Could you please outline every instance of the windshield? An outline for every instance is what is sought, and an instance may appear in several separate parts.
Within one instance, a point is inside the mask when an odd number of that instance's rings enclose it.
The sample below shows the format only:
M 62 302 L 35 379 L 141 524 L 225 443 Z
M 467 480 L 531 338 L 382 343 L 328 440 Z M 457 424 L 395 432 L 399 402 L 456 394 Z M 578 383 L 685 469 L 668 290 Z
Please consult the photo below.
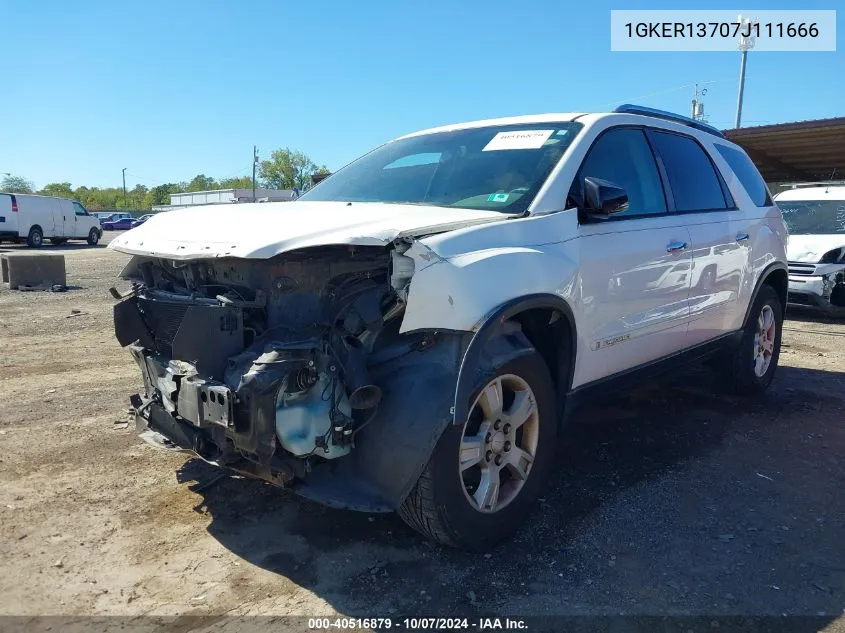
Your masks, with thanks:
M 525 212 L 552 170 L 581 127 L 579 123 L 544 123 L 486 127 L 429 134 L 392 141 L 374 150 L 322 181 L 299 199 L 323 201 L 402 203 L 502 211 L 510 213 Z
M 845 200 L 835 200 L 803 201 L 775 201 L 780 209 L 790 234 L 798 235 L 805 234 L 838 234 L 845 233 Z

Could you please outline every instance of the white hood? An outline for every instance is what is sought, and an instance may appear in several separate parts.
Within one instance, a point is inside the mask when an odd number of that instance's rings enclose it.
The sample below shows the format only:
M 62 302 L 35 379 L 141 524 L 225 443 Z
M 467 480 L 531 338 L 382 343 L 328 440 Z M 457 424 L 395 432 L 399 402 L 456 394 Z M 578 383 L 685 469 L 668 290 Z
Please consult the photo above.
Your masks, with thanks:
M 822 234 L 820 235 L 790 235 L 788 243 L 787 254 L 787 261 L 813 263 L 818 263 L 824 254 L 832 250 L 845 246 L 845 234 Z
M 125 253 L 183 260 L 199 258 L 229 257 L 265 259 L 287 251 L 323 245 L 384 245 L 401 236 L 430 234 L 481 223 L 503 220 L 508 217 L 500 212 L 398 204 L 295 201 L 291 202 L 209 205 L 158 213 L 143 224 L 119 236 L 109 244 L 109 248 Z

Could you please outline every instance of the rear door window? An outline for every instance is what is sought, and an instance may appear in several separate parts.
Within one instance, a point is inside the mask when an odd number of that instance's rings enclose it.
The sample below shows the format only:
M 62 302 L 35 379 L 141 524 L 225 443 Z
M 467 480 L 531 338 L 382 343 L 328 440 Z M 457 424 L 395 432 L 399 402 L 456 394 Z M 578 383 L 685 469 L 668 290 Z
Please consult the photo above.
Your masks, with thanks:
M 677 134 L 655 130 L 651 130 L 649 136 L 662 159 L 674 200 L 674 209 L 681 212 L 690 211 L 723 210 L 729 208 L 719 178 L 711 161 L 703 149 L 694 139 Z

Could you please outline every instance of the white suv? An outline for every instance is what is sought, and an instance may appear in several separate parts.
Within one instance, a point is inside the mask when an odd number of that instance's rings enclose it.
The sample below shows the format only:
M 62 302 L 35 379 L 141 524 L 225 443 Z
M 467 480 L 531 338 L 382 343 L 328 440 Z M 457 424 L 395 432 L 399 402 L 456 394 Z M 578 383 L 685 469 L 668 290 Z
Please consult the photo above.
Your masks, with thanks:
M 788 250 L 789 270 L 789 302 L 796 305 L 818 309 L 832 316 L 845 316 L 845 182 L 796 183 L 792 188 L 775 195 L 775 201 L 781 210 L 791 237 Z
M 588 398 L 681 363 L 714 356 L 731 388 L 749 395 L 767 389 L 778 362 L 783 314 L 787 296 L 786 229 L 762 179 L 744 152 L 708 125 L 664 112 L 624 105 L 612 113 L 523 116 L 447 126 L 403 136 L 376 149 L 319 183 L 295 202 L 206 206 L 160 214 L 112 241 L 109 247 L 134 256 L 123 275 L 134 283 L 115 308 L 116 335 L 141 367 L 146 391 L 130 397 L 143 438 L 160 445 L 190 450 L 210 462 L 287 487 L 321 503 L 367 511 L 398 511 L 411 526 L 437 541 L 466 548 L 486 548 L 513 531 L 526 515 L 555 464 L 555 449 L 567 410 Z

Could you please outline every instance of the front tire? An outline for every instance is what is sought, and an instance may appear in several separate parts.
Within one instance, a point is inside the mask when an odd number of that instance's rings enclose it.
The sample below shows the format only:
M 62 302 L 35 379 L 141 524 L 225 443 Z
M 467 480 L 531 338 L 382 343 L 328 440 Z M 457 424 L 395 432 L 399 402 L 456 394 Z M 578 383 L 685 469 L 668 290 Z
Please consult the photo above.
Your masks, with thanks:
M 398 511 L 409 526 L 434 541 L 464 549 L 485 550 L 516 531 L 534 504 L 553 467 L 558 425 L 553 382 L 541 355 L 534 353 L 513 360 L 493 369 L 491 378 L 471 396 L 469 418 L 462 424 L 453 424 L 445 430 L 419 480 Z
M 725 364 L 726 389 L 738 395 L 759 395 L 765 392 L 774 377 L 779 358 L 783 320 L 783 307 L 775 290 L 770 285 L 763 285 L 760 289 L 751 310 L 748 321 L 743 329 L 741 340 Z
M 100 233 L 94 228 L 92 228 L 89 233 L 87 239 L 87 243 L 92 246 L 96 246 L 98 244 L 100 237 Z
M 31 228 L 27 238 L 27 242 L 28 246 L 34 248 L 40 248 L 43 244 L 43 233 L 41 229 L 37 226 Z

